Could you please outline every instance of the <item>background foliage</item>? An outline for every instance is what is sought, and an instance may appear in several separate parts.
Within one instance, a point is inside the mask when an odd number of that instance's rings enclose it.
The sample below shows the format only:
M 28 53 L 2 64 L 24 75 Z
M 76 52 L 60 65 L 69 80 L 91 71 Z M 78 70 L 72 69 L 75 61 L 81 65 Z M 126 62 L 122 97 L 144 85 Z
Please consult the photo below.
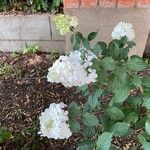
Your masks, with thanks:
M 40 12 L 50 12 L 54 13 L 58 12 L 59 8 L 62 3 L 62 0 L 0 0 L 0 10 L 1 12 L 12 11 L 10 10 L 16 11 L 20 11 L 33 13 Z

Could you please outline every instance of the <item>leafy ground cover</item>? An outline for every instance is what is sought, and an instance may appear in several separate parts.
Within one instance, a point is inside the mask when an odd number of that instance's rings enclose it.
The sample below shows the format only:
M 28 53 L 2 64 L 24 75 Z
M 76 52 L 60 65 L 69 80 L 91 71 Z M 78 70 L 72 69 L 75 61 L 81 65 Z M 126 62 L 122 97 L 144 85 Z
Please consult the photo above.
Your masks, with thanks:
M 11 13 L 15 14 L 14 13 L 18 14 L 19 13 L 32 14 L 40 12 L 45 13 L 43 12 L 48 12 L 55 13 L 61 11 L 62 11 L 63 5 L 63 1 L 61 0 L 0 0 L 0 12 L 7 14 L 13 14 Z
M 79 92 L 77 92 L 75 88 L 66 88 L 60 84 L 51 84 L 46 81 L 47 70 L 52 64 L 54 60 L 59 55 L 51 55 L 46 53 L 28 54 L 4 53 L 1 52 L 0 55 L 0 116 L 0 128 L 4 128 L 8 129 L 11 133 L 10 139 L 0 144 L 0 149 L 17 150 L 54 150 L 76 150 L 77 142 L 82 138 L 78 135 L 73 136 L 67 140 L 51 140 L 41 137 L 37 135 L 39 123 L 39 116 L 44 109 L 49 106 L 50 103 L 55 102 L 63 102 L 68 104 L 74 101 L 81 104 L 84 102 L 84 99 Z M 122 138 L 118 137 L 113 139 L 113 143 L 116 145 L 118 150 L 138 150 L 142 149 L 140 145 L 136 145 L 136 133 L 140 131 L 135 131 L 135 137 L 130 137 Z M 149 69 L 141 73 L 141 75 L 150 75 L 150 69 Z M 109 99 L 107 97 L 103 97 L 103 103 Z M 139 91 L 133 91 L 133 95 L 134 94 Z

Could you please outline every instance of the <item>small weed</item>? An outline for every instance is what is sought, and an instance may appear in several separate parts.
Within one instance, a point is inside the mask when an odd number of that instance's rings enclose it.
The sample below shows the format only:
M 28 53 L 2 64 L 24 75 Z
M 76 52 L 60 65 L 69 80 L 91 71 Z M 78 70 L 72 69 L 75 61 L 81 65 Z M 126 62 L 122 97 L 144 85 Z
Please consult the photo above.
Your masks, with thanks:
M 4 128 L 0 128 L 0 143 L 2 143 L 10 139 L 14 138 L 11 132 L 8 130 Z
M 20 68 L 16 68 L 15 71 L 15 75 L 18 77 L 22 75 L 22 70 Z
M 33 44 L 28 46 L 24 49 L 23 50 L 23 54 L 29 54 L 27 53 L 33 54 L 37 53 L 39 50 L 39 46 L 35 44 Z
M 57 50 L 53 49 L 51 50 L 50 59 L 51 57 L 52 61 L 55 61 L 59 56 L 59 54 L 55 51 Z
M 11 65 L 10 65 L 6 63 L 2 64 L 0 64 L 0 77 L 2 75 L 6 75 L 11 73 L 13 69 L 12 69 Z
M 19 58 L 21 55 L 21 53 L 18 53 L 14 52 L 10 54 L 10 57 L 14 59 Z

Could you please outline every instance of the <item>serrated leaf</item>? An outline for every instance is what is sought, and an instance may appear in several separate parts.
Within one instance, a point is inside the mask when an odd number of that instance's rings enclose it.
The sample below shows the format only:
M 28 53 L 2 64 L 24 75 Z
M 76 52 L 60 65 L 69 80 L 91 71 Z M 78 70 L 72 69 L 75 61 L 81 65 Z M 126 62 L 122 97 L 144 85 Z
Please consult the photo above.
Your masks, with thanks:
M 89 49 L 90 49 L 90 43 L 87 38 L 83 38 L 82 40 L 83 46 L 84 48 Z
M 150 97 L 150 88 L 144 88 L 144 89 L 143 93 L 145 97 Z
M 74 117 L 80 115 L 80 108 L 77 104 L 76 102 L 72 102 L 69 106 L 68 109 L 69 115 L 70 117 Z
M 131 78 L 131 82 L 137 87 L 141 87 L 142 82 L 140 77 L 137 75 L 133 75 Z
M 92 40 L 97 36 L 98 32 L 91 32 L 88 36 L 88 40 L 91 41 Z
M 131 123 L 131 122 L 135 123 L 138 119 L 138 114 L 134 112 L 132 112 L 128 114 L 125 120 L 126 120 L 127 123 Z
M 79 142 L 77 150 L 93 150 L 95 146 L 95 142 L 90 140 L 84 140 L 80 142 Z
M 116 123 L 111 127 L 110 131 L 115 133 L 113 134 L 116 136 L 122 136 L 128 133 L 129 129 L 129 127 L 127 123 L 123 122 L 118 122 Z
M 83 131 L 84 135 L 85 136 L 89 138 L 90 138 L 94 136 L 96 132 L 95 127 L 85 127 Z
M 143 142 L 143 149 L 146 150 L 150 150 L 150 142 Z
M 75 43 L 76 43 L 80 44 L 81 40 L 82 40 L 78 33 L 75 33 L 74 37 Z
M 150 88 L 150 77 L 148 76 L 144 77 L 142 79 L 142 84 L 146 87 Z
M 98 138 L 97 145 L 97 149 L 100 150 L 109 150 L 111 145 L 111 142 L 113 134 L 109 132 L 105 132 L 101 134 Z
M 97 117 L 94 115 L 90 113 L 85 113 L 83 116 L 83 123 L 87 126 L 95 126 L 99 125 L 99 121 Z
M 75 133 L 76 133 L 80 132 L 81 128 L 79 122 L 75 120 L 71 119 L 69 120 L 70 130 Z
M 143 106 L 147 108 L 148 109 L 150 109 L 150 98 L 145 98 L 143 102 Z
M 103 90 L 99 89 L 97 89 L 94 93 L 94 94 L 89 96 L 88 101 L 89 106 L 93 109 L 99 105 L 99 99 L 103 92 Z
M 106 57 L 102 59 L 101 63 L 105 70 L 114 70 L 116 66 L 116 64 L 114 60 L 110 57 Z
M 141 145 L 142 144 L 145 142 L 146 142 L 146 141 L 145 137 L 141 134 L 138 135 L 138 139 Z
M 110 50 L 112 58 L 117 58 L 118 57 L 120 53 L 120 49 L 118 44 L 114 41 L 115 42 L 110 43 Z
M 127 67 L 132 70 L 137 71 L 137 72 L 145 70 L 148 66 L 148 64 L 140 58 L 136 57 L 133 58 L 128 60 L 127 63 Z
M 121 109 L 116 107 L 112 107 L 108 109 L 107 112 L 109 117 L 114 120 L 122 120 L 124 117 L 124 115 Z
M 150 135 L 150 118 L 147 118 L 146 122 L 145 123 L 145 128 L 146 132 Z
M 101 47 L 99 43 L 96 43 L 94 47 L 93 52 L 98 56 L 101 50 Z
M 107 49 L 107 44 L 101 41 L 98 42 L 98 43 L 101 47 L 101 48 L 103 51 Z
M 121 103 L 125 101 L 128 97 L 130 94 L 130 89 L 127 87 L 123 87 L 121 88 L 116 91 L 115 92 L 115 93 L 112 99 L 113 101 L 113 102 L 117 103 Z

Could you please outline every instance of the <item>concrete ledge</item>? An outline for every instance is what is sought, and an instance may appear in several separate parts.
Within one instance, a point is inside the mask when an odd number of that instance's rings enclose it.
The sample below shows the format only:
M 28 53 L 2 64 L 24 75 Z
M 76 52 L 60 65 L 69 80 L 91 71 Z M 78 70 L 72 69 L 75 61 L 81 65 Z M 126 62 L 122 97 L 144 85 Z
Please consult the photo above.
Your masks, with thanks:
M 51 20 L 53 16 L 49 14 L 43 14 L 41 15 L 16 15 L 18 16 L 9 15 L 5 16 L 1 15 L 0 18 L 0 50 L 5 51 L 21 51 L 21 49 L 25 48 L 30 43 L 35 43 L 39 45 L 41 51 L 50 51 L 51 49 L 55 49 L 56 51 L 61 53 L 64 51 L 65 47 L 65 37 L 63 37 L 59 34 Z
M 113 28 L 121 21 L 128 22 L 132 23 L 135 30 L 136 36 L 135 41 L 137 45 L 132 51 L 130 54 L 137 54 L 140 56 L 144 55 L 143 54 L 150 29 L 150 9 L 144 8 L 93 8 L 88 9 L 84 8 L 80 9 L 65 9 L 65 13 L 71 15 L 76 16 L 79 20 L 79 25 L 77 30 L 86 35 L 90 32 L 95 30 L 95 31 L 101 27 L 101 29 L 99 32 L 99 34 L 96 39 L 92 44 L 94 44 L 96 40 L 97 41 L 101 41 L 110 42 L 111 40 L 111 33 Z M 71 48 L 70 40 L 70 36 L 67 36 L 66 45 L 66 52 L 68 52 Z

